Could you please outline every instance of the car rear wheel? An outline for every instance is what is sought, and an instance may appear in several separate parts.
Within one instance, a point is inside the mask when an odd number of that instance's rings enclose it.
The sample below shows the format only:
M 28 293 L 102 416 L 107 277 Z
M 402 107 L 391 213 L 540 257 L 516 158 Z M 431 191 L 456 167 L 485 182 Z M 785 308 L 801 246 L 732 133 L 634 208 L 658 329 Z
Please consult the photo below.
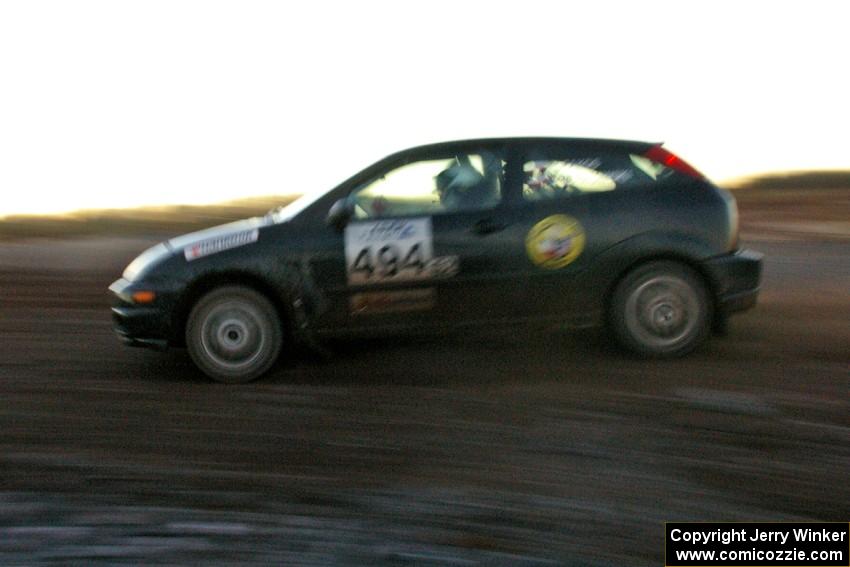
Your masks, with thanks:
M 618 285 L 613 295 L 609 315 L 612 329 L 621 344 L 639 355 L 651 357 L 674 357 L 684 355 L 698 346 L 707 337 L 711 323 L 711 304 L 708 292 L 700 275 L 687 266 L 672 261 L 655 261 L 640 266 L 628 274 Z
M 186 343 L 191 358 L 202 371 L 215 381 L 227 383 L 245 383 L 257 378 L 269 370 L 276 360 L 282 348 L 283 336 L 280 319 L 274 306 L 267 298 L 255 290 L 240 286 L 226 286 L 215 289 L 203 296 L 192 309 L 186 325 Z

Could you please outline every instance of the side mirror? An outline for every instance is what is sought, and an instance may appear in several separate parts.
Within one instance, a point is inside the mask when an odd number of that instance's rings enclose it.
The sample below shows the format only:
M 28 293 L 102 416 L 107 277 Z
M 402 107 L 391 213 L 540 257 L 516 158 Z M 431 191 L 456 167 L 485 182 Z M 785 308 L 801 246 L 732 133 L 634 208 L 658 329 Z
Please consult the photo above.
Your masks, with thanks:
M 353 216 L 354 212 L 353 205 L 349 199 L 344 198 L 336 201 L 329 210 L 326 220 L 327 225 L 332 227 L 339 231 L 342 230 Z

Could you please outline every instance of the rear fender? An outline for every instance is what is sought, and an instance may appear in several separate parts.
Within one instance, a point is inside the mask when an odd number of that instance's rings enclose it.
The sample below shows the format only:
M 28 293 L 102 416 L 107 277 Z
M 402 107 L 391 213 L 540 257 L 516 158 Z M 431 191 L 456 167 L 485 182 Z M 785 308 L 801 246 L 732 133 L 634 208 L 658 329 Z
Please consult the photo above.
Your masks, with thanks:
M 576 289 L 583 290 L 580 305 L 585 305 L 591 320 L 598 324 L 603 322 L 609 300 L 617 284 L 632 269 L 645 262 L 664 259 L 678 261 L 692 268 L 702 275 L 713 297 L 716 296 L 716 282 L 701 268 L 700 261 L 719 253 L 712 244 L 691 234 L 652 231 L 640 234 L 622 241 L 600 253 L 594 258 L 592 265 L 579 276 Z

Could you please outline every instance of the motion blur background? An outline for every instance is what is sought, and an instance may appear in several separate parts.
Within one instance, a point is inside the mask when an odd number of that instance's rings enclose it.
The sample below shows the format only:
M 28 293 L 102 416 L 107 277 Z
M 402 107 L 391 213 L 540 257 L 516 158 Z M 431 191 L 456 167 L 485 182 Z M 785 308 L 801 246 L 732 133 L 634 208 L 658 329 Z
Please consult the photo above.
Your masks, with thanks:
M 0 188 L 0 215 L 178 203 L 208 203 L 259 195 L 297 194 L 326 189 L 387 154 L 412 145 L 457 138 L 517 135 L 612 137 L 666 142 L 717 182 L 770 171 L 847 168 L 848 78 L 841 71 L 847 51 L 845 5 L 834 3 L 714 3 L 685 7 L 675 2 L 436 2 L 420 3 L 378 2 L 144 2 L 5 2 L 0 7 Z
M 0 564 L 326 564 L 659 565 L 665 520 L 848 520 L 850 516 L 850 354 L 850 175 L 846 9 L 844 3 L 518 2 L 9 2 L 0 3 L 0 454 Z M 497 328 L 476 337 L 394 343 L 369 342 L 342 348 L 331 361 L 300 360 L 256 384 L 227 389 L 207 383 L 178 351 L 162 354 L 121 348 L 111 332 L 106 287 L 135 255 L 156 241 L 196 228 L 262 212 L 301 193 L 325 190 L 388 153 L 413 145 L 457 138 L 519 135 L 610 137 L 662 141 L 719 184 L 735 189 L 741 212 L 742 245 L 766 252 L 764 288 L 758 308 L 732 321 L 731 331 L 682 361 L 633 361 L 596 335 L 539 333 L 506 338 Z

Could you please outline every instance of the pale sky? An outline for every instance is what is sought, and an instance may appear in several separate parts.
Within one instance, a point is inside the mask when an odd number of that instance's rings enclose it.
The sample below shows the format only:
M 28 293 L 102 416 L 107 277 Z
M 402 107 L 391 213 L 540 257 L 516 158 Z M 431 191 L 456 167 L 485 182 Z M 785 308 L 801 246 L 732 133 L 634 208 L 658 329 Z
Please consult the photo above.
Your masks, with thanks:
M 716 181 L 775 169 L 850 168 L 847 133 L 850 129 L 849 4 L 841 2 L 612 2 L 472 1 L 383 2 L 103 1 L 46 2 L 25 0 L 0 3 L 0 214 L 173 203 L 203 203 L 250 196 L 323 191 L 385 155 L 412 145 L 459 138 L 528 135 L 624 138 L 661 141 Z

